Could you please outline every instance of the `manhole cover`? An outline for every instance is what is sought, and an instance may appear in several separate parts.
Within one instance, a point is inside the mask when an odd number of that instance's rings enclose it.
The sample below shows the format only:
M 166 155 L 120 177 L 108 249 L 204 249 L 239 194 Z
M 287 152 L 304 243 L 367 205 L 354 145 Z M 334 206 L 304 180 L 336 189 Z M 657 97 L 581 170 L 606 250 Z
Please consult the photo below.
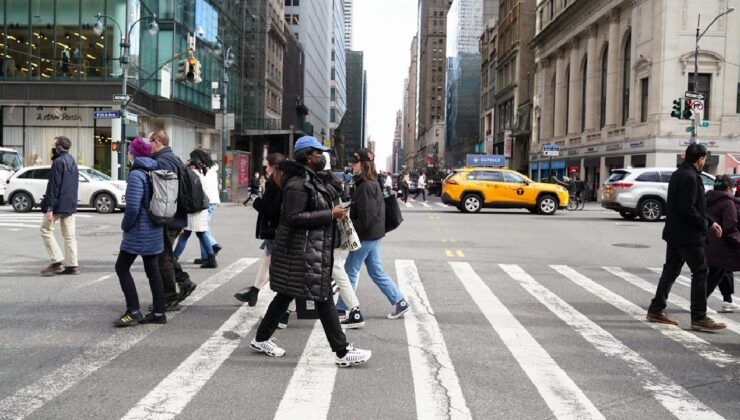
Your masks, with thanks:
M 649 248 L 649 246 L 641 244 L 620 243 L 619 243 L 615 244 L 611 245 L 617 247 L 630 248 L 640 249 L 645 248 Z

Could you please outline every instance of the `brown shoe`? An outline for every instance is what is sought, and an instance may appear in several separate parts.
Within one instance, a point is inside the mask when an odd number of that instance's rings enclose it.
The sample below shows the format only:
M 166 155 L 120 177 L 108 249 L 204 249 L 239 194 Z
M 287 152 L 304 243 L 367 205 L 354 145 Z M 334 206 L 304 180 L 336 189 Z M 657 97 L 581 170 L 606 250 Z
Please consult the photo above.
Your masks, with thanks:
M 64 269 L 64 270 L 57 274 L 66 275 L 76 275 L 80 274 L 80 270 L 78 266 L 69 266 L 65 268 Z
M 52 276 L 58 274 L 59 274 L 65 270 L 65 269 L 61 262 L 57 262 L 59 263 L 53 263 L 51 264 L 47 267 L 41 270 L 40 273 L 43 276 Z
M 646 319 L 651 322 L 666 324 L 673 325 L 679 325 L 678 320 L 672 318 L 668 316 L 665 312 L 653 313 L 647 312 Z
M 705 317 L 704 319 L 696 321 L 691 321 L 691 329 L 698 330 L 714 331 L 726 328 L 726 324 L 716 322 L 709 317 Z

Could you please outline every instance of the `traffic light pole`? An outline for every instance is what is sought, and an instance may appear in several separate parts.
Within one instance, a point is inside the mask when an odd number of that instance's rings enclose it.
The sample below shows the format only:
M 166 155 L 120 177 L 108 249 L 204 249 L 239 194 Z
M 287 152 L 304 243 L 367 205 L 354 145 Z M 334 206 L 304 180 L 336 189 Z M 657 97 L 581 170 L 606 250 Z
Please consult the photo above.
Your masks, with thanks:
M 228 99 L 228 87 L 229 81 L 228 70 L 229 66 L 228 62 L 231 52 L 230 46 L 223 55 L 223 75 L 222 77 L 223 83 L 221 103 L 222 111 L 222 130 L 221 137 L 222 149 L 221 182 L 220 200 L 224 202 L 228 201 L 228 192 L 226 186 L 227 175 L 226 164 L 227 147 L 229 140 L 227 121 L 228 110 L 227 105 Z
M 699 50 L 700 28 L 699 29 L 700 21 L 700 14 L 699 16 L 696 31 L 695 46 L 694 63 L 693 86 L 693 91 L 698 93 L 698 56 Z M 698 127 L 696 115 L 692 120 L 691 141 L 693 143 L 698 143 L 697 130 Z

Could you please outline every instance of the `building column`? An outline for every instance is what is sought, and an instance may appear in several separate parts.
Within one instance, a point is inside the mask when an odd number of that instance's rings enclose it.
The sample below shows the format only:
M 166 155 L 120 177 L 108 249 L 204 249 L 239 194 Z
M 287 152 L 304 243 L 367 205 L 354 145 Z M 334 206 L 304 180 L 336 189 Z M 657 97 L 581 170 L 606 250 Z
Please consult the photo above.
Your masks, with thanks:
M 597 39 L 597 25 L 592 25 L 587 32 L 587 74 L 586 95 L 585 130 L 590 131 L 595 130 L 598 126 L 598 120 L 599 113 L 597 98 L 598 85 L 597 83 L 598 73 L 597 62 L 598 64 Z
M 580 102 L 581 98 L 580 91 L 580 82 L 581 78 L 580 71 L 580 64 L 578 58 L 578 39 L 577 37 L 572 40 L 570 55 L 570 63 L 569 98 L 567 134 L 576 134 L 580 132 L 580 126 L 579 122 L 581 113 L 580 112 Z
M 544 142 L 548 141 L 552 136 L 553 129 L 552 124 L 552 114 L 554 111 L 554 100 L 550 83 L 552 75 L 552 60 L 546 57 L 542 59 L 538 82 L 541 87 L 542 101 L 540 105 L 540 125 L 539 123 L 540 140 Z
M 555 113 L 553 135 L 555 138 L 565 136 L 565 123 L 568 110 L 565 109 L 566 99 L 565 95 L 567 91 L 566 86 L 567 81 L 565 79 L 565 65 L 564 52 L 562 49 L 557 52 L 556 68 L 555 103 L 553 112 Z
M 621 103 L 618 86 L 619 60 L 619 52 L 620 48 L 619 37 L 619 9 L 613 9 L 609 16 L 609 27 L 607 79 L 607 95 L 606 100 L 607 106 L 605 124 L 608 127 L 614 127 L 617 123 L 619 111 L 619 106 Z

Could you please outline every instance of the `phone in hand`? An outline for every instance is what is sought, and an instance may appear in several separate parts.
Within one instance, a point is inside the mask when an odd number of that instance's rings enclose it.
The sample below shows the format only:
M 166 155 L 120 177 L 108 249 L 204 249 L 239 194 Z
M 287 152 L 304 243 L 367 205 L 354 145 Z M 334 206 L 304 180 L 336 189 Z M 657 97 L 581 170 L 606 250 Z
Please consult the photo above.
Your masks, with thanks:
M 341 202 L 340 200 L 340 206 L 343 208 L 349 208 L 351 204 L 351 200 L 345 202 Z

